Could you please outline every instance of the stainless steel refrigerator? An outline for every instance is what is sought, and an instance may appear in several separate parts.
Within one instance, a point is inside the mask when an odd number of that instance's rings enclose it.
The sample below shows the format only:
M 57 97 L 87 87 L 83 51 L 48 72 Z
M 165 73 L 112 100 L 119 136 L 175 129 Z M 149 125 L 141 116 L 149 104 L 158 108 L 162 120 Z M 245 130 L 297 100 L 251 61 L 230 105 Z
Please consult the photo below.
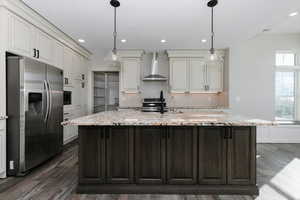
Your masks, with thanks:
M 7 86 L 7 113 L 8 117 L 7 124 L 7 174 L 11 176 L 20 176 L 25 174 L 31 169 L 37 166 L 62 151 L 63 139 L 63 127 L 60 125 L 63 120 L 63 71 L 52 66 L 27 58 L 15 55 L 7 54 L 6 58 L 7 64 L 6 68 Z

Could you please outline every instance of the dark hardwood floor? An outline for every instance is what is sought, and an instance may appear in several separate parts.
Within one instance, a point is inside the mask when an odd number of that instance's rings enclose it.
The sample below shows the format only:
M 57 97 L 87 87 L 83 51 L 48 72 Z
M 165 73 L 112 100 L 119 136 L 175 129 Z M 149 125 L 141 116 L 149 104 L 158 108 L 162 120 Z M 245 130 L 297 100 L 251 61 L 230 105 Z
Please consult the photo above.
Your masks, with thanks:
M 32 172 L 24 178 L 11 178 L 0 180 L 0 200 L 46 200 L 50 199 L 63 200 L 71 199 L 76 200 L 250 200 L 254 199 L 261 200 L 293 200 L 300 199 L 300 144 L 258 144 L 257 161 L 258 168 L 257 171 L 257 177 L 260 190 L 260 196 L 256 197 L 246 196 L 234 196 L 224 195 L 220 196 L 214 195 L 79 195 L 75 193 L 77 181 L 77 157 L 78 147 L 76 143 L 66 148 L 63 153 Z

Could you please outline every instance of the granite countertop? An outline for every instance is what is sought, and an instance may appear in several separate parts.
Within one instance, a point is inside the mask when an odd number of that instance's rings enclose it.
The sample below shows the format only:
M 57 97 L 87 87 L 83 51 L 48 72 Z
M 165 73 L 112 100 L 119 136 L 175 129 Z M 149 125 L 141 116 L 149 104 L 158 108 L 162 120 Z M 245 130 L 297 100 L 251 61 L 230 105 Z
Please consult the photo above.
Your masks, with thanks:
M 242 117 L 243 116 L 234 115 L 223 112 L 212 111 L 210 112 L 168 112 L 164 114 L 156 113 L 147 113 L 139 111 L 133 110 L 123 110 L 121 111 L 111 111 L 103 112 L 79 118 L 68 121 L 61 124 L 66 125 L 91 126 L 259 126 L 276 125 L 276 122 L 262 120 L 258 119 Z

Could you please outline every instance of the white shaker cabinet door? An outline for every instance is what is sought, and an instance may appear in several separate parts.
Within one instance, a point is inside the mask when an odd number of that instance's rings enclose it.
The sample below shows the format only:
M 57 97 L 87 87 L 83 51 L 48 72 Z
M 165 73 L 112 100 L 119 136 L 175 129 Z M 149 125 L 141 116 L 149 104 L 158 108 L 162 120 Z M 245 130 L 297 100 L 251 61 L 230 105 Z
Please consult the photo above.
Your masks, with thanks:
M 34 45 L 37 48 L 38 52 L 38 56 L 37 54 L 38 59 L 45 62 L 49 64 L 53 64 L 53 54 L 54 40 L 47 34 L 37 29 L 35 29 L 34 32 L 35 32 L 34 37 L 35 40 Z
M 196 93 L 205 92 L 206 80 L 206 64 L 204 60 L 199 58 L 191 58 L 190 61 L 190 92 L 192 93 Z
M 53 55 L 54 53 L 53 62 L 54 66 L 63 70 L 64 70 L 64 48 L 63 44 L 62 44 L 57 41 L 55 41 L 54 44 Z
M 223 90 L 223 65 L 222 61 L 209 61 L 211 62 L 207 62 L 207 79 L 208 91 L 211 92 L 222 92 Z
M 22 19 L 12 14 L 9 14 L 8 18 L 9 24 L 8 22 L 9 38 L 8 37 L 9 42 L 8 47 L 11 52 L 16 53 L 20 55 L 31 57 L 34 57 L 34 48 L 32 45 L 33 35 L 32 30 L 32 26 L 28 23 Z
M 140 76 L 140 59 L 132 58 L 125 58 L 122 60 L 121 69 L 121 73 L 122 85 L 121 83 L 122 92 L 134 93 L 138 93 L 139 92 Z
M 64 82 L 65 86 L 72 86 L 73 82 L 72 76 L 73 72 L 72 73 L 73 67 L 73 54 L 72 50 L 66 47 L 64 49 L 64 76 L 65 80 Z
M 184 93 L 189 91 L 188 79 L 189 73 L 188 74 L 189 68 L 188 58 L 175 58 L 170 60 L 170 82 L 171 92 L 174 93 Z
M 5 124 L 5 120 L 0 120 L 0 178 L 5 178 L 6 176 L 6 137 Z

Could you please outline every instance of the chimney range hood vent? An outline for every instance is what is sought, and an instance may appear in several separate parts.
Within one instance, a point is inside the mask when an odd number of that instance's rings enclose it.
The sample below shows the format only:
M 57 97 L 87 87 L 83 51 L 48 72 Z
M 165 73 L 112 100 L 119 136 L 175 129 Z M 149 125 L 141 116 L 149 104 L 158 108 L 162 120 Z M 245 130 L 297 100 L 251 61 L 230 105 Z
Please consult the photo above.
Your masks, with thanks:
M 158 54 L 159 53 L 155 52 L 154 51 L 153 56 L 151 67 L 151 74 L 143 78 L 145 79 L 142 80 L 147 81 L 167 81 L 167 78 L 163 76 L 158 74 L 158 59 L 157 61 Z

